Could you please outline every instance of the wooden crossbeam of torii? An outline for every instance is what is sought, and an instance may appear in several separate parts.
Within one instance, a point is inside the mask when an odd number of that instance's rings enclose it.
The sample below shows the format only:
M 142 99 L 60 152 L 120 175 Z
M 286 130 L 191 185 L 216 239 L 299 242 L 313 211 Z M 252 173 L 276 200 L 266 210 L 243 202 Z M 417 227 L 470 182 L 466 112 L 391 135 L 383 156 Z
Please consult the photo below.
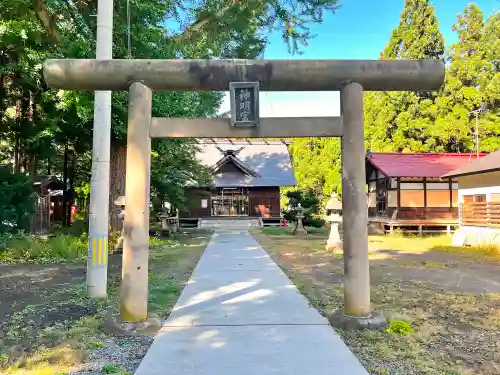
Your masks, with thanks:
M 149 210 L 149 182 L 151 147 L 151 137 L 188 137 L 208 139 L 221 138 L 228 139 L 318 137 L 342 137 L 342 198 L 344 238 L 344 306 L 340 321 L 350 325 L 373 326 L 375 314 L 371 312 L 369 273 L 365 168 L 363 104 L 363 91 L 437 91 L 444 82 L 445 62 L 438 60 L 229 60 L 70 60 L 47 60 L 44 65 L 44 75 L 47 85 L 52 88 L 71 90 L 129 90 L 126 183 L 126 202 L 120 311 L 124 320 L 139 321 L 147 318 Z M 226 118 L 197 119 L 155 118 L 151 117 L 152 91 L 228 91 L 231 82 L 258 82 L 260 91 L 340 91 L 341 116 L 320 118 L 261 118 L 258 126 L 237 128 Z

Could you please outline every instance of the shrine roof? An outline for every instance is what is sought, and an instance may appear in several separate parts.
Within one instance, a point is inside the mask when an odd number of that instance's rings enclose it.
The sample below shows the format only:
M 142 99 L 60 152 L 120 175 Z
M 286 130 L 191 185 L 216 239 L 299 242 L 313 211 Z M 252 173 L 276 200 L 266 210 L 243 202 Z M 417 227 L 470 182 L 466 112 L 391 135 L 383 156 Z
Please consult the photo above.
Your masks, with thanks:
M 279 141 L 268 143 L 260 143 L 235 142 L 231 142 L 203 143 L 199 145 L 200 150 L 197 156 L 198 161 L 207 167 L 214 168 L 213 183 L 218 187 L 247 187 L 296 186 L 296 180 L 287 146 L 286 144 Z M 232 162 L 238 168 L 242 173 L 228 172 L 217 173 L 216 169 L 220 169 L 222 162 Z M 229 153 L 231 157 L 227 157 Z
M 368 153 L 365 160 L 387 177 L 392 178 L 402 177 L 433 178 L 440 178 L 450 172 L 458 168 L 465 167 L 477 159 L 476 154 L 466 153 L 387 153 L 383 152 L 375 153 Z M 487 154 L 480 154 L 480 158 Z

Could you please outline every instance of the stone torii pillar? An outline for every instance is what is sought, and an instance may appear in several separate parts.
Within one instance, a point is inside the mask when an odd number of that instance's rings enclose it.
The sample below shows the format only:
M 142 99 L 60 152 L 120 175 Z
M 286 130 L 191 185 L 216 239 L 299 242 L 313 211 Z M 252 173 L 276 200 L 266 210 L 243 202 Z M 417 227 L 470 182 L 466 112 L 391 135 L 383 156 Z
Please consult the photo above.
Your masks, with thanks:
M 151 123 L 152 99 L 152 90 L 141 82 L 135 82 L 130 85 L 129 92 L 129 99 L 126 166 L 126 201 L 123 231 L 124 235 L 122 269 L 122 282 L 120 290 L 120 314 L 124 321 L 139 321 L 147 319 L 148 273 L 149 247 L 149 213 L 151 141 L 149 134 L 149 127 L 143 125 Z
M 150 139 L 167 137 L 230 138 L 342 137 L 342 196 L 344 243 L 344 309 L 332 318 L 332 322 L 347 327 L 374 327 L 383 323 L 383 319 L 371 311 L 365 191 L 366 186 L 363 111 L 363 91 L 429 91 L 439 89 L 444 81 L 445 69 L 444 62 L 436 60 L 199 60 L 47 60 L 44 65 L 44 76 L 48 86 L 57 89 L 94 91 L 105 90 L 129 90 L 129 114 L 127 158 L 126 202 L 121 300 L 121 316 L 128 321 L 140 321 L 146 319 L 147 313 Z M 233 82 L 258 82 L 261 91 L 341 91 L 341 117 L 309 118 L 262 118 L 256 126 L 240 128 L 232 126 L 229 119 L 205 119 L 151 118 L 151 91 L 227 91 Z
M 341 111 L 344 134 L 341 143 L 342 165 L 342 199 L 344 242 L 344 276 L 344 288 L 345 292 L 344 311 L 345 315 L 359 317 L 367 317 L 371 316 L 370 295 L 370 285 L 367 232 L 365 191 L 366 187 L 365 164 L 364 133 L 363 88 L 359 83 L 344 82 L 340 89 Z M 347 275 L 357 274 L 355 279 Z

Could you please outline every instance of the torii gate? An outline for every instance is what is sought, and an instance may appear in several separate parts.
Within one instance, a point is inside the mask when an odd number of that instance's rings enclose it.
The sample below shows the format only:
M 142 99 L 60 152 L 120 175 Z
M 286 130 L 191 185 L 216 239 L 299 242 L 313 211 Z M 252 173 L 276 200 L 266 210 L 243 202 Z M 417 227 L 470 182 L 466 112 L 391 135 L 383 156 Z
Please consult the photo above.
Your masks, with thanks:
M 299 137 L 342 137 L 342 196 L 344 239 L 344 301 L 343 318 L 367 322 L 371 317 L 367 223 L 363 105 L 363 91 L 437 91 L 444 81 L 445 69 L 444 62 L 438 60 L 412 61 L 362 60 L 90 60 L 47 60 L 44 65 L 44 77 L 49 87 L 58 89 L 96 91 L 101 90 L 129 90 L 129 100 L 126 173 L 126 202 L 124 226 L 124 241 L 120 309 L 122 320 L 136 322 L 147 319 L 148 281 L 149 189 L 151 138 L 178 137 L 209 138 L 276 138 Z M 321 118 L 262 118 L 258 127 L 232 127 L 230 119 L 218 119 L 152 118 L 152 91 L 227 91 L 232 82 L 258 82 L 262 91 L 341 91 L 341 116 Z

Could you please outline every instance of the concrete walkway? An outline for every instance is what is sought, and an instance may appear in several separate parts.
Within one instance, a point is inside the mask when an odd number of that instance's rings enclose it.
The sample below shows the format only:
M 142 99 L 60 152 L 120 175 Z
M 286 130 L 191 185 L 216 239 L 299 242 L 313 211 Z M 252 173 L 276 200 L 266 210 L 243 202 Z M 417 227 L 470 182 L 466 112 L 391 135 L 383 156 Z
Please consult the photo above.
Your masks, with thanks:
M 323 317 L 319 314 L 297 290 L 286 276 L 248 232 L 217 232 L 211 240 L 170 316 L 165 322 L 137 371 L 136 375 L 308 375 L 364 375 L 368 374 Z

